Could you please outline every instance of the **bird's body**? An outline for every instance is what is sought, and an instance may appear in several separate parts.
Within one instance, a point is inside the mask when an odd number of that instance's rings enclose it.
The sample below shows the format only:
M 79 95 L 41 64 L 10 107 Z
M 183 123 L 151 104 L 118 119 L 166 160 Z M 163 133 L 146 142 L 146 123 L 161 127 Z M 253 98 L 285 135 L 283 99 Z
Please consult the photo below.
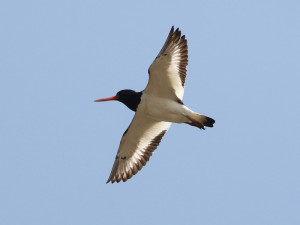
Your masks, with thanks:
M 138 111 L 139 110 L 149 117 L 153 119 L 158 121 L 162 121 L 178 123 L 182 123 L 186 122 L 186 117 L 184 117 L 184 113 L 186 113 L 187 109 L 185 106 L 171 99 L 158 97 L 159 96 L 153 96 L 149 94 L 145 93 L 144 92 L 141 98 L 141 102 L 138 107 Z
M 177 28 L 175 32 L 173 26 L 162 49 L 148 70 L 149 76 L 149 81 L 144 91 L 138 92 L 131 90 L 123 90 L 118 92 L 116 96 L 108 98 L 96 100 L 97 101 L 102 101 L 117 100 L 123 103 L 130 109 L 136 112 L 134 117 L 128 128 L 124 133 L 121 142 L 111 173 L 107 182 L 124 181 L 130 178 L 140 170 L 146 163 L 159 144 L 163 136 L 169 128 L 172 123 L 185 123 L 202 129 L 206 126 L 212 128 L 215 121 L 210 118 L 194 112 L 184 105 L 182 100 L 184 92 L 184 87 L 186 75 L 186 67 L 188 63 L 188 57 L 187 42 L 185 38 Z

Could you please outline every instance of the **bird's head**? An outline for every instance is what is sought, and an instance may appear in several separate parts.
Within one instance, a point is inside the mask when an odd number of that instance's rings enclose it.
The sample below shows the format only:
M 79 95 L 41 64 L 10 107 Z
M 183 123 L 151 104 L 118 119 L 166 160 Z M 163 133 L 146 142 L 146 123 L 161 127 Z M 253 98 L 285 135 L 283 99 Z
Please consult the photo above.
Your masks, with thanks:
M 137 107 L 140 102 L 140 97 L 141 99 L 142 92 L 136 92 L 132 90 L 128 89 L 127 89 L 119 91 L 115 96 L 104 98 L 96 100 L 94 101 L 97 102 L 107 101 L 116 100 L 121 102 L 124 104 L 130 109 L 134 111 L 136 111 Z

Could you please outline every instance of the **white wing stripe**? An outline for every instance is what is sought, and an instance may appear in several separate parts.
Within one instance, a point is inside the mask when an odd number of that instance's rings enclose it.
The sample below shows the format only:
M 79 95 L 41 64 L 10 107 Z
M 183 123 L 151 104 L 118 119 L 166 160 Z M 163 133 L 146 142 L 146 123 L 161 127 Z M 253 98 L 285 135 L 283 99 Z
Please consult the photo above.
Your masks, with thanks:
M 149 69 L 149 81 L 147 86 L 144 92 L 148 94 L 162 97 L 171 98 L 175 100 L 179 99 L 182 100 L 184 92 L 184 87 L 186 75 L 186 67 L 188 63 L 188 51 L 187 42 L 185 36 L 181 36 L 181 32 L 176 28 L 175 32 L 173 26 L 163 47 Z M 163 88 L 168 87 L 170 88 Z
M 107 182 L 118 182 L 122 180 L 125 181 L 130 178 L 140 170 L 144 166 L 151 156 L 153 151 L 157 148 L 163 136 L 169 127 L 171 123 L 167 122 L 161 122 L 155 121 L 149 118 L 138 110 L 127 132 L 123 137 L 120 144 L 119 150 L 116 157 L 111 173 Z

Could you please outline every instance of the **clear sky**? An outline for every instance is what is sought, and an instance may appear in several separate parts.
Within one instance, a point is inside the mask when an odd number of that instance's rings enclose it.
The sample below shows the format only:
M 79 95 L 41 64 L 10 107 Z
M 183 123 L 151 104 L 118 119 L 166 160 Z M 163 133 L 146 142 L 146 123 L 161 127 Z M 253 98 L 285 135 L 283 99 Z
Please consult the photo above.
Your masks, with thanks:
M 238 225 L 300 225 L 300 219 L 300 49 L 300 1 L 251 1 L 231 0 L 213 1 L 104 1 L 94 0 L 80 1 L 54 0 L 50 1 L 30 0 L 26 1 L 2 0 L 0 4 L 0 94 L 0 225 L 81 225 L 92 224 L 134 225 L 171 224 Z M 187 125 L 173 124 L 147 165 L 136 175 L 125 183 L 106 184 L 123 133 L 135 114 L 119 102 L 93 103 L 94 99 L 112 96 L 119 90 L 129 88 L 139 91 L 145 88 L 148 77 L 147 70 L 162 46 L 172 25 L 180 28 L 187 38 L 189 49 L 189 61 L 184 103 L 193 110 L 216 119 L 215 127 L 204 131 Z

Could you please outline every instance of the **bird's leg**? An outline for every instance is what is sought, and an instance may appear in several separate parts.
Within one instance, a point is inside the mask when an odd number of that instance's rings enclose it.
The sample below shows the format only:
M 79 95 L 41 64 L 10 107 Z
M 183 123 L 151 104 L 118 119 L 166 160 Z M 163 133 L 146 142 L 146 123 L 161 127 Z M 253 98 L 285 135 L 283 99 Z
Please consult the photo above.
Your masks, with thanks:
M 200 122 L 196 120 L 191 118 L 192 117 L 187 116 L 187 117 L 189 121 L 187 122 L 186 123 L 192 126 L 195 126 L 199 128 L 204 130 L 205 129 L 203 124 Z

